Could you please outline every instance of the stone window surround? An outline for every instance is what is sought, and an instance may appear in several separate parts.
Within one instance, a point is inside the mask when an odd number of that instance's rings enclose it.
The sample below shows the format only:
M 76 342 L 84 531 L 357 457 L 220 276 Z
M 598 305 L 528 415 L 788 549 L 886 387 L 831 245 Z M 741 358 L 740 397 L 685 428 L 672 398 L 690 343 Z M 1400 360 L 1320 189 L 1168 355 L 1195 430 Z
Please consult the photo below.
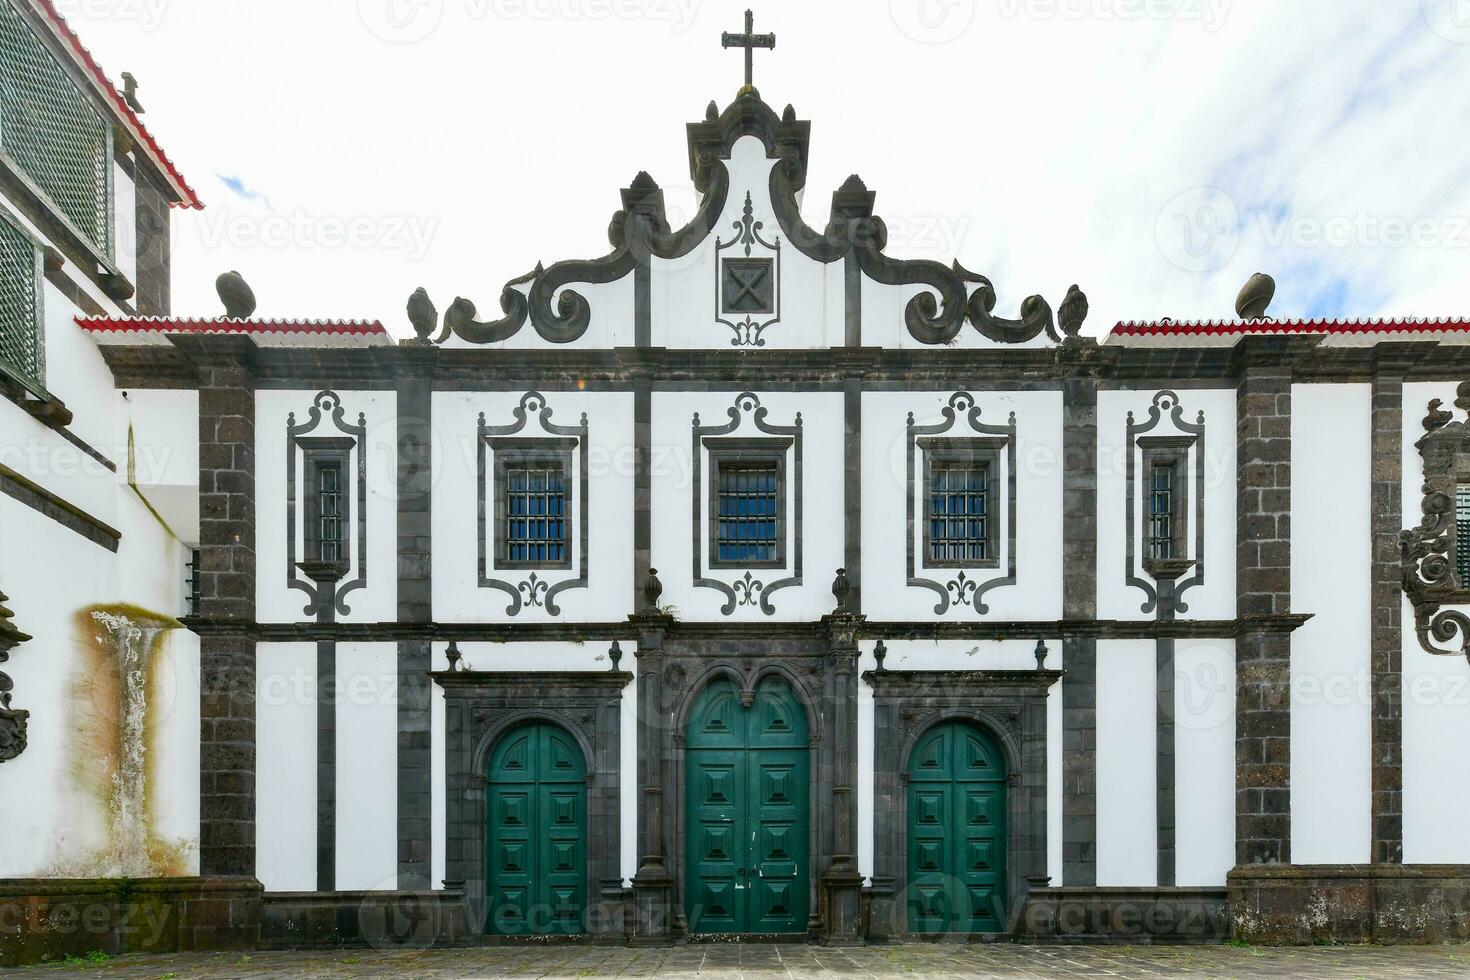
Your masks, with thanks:
M 1182 401 L 1176 392 L 1164 388 L 1153 395 L 1146 420 L 1139 423 L 1131 410 L 1126 419 L 1125 562 L 1125 583 L 1141 590 L 1146 595 L 1139 611 L 1169 618 L 1189 608 L 1183 597 L 1189 589 L 1205 584 L 1204 496 L 1205 422 L 1202 409 L 1194 422 L 1185 422 Z M 1192 484 L 1194 489 L 1175 501 L 1175 533 L 1191 529 L 1192 549 L 1177 548 L 1172 559 L 1154 559 L 1148 556 L 1147 495 L 1148 463 L 1159 454 L 1175 455 L 1184 471 L 1175 486 Z M 1167 415 L 1176 433 L 1172 435 L 1145 435 L 1158 427 Z
M 999 515 L 996 508 L 1001 498 L 1000 476 L 1001 459 L 1007 440 L 1001 437 L 944 438 L 923 437 L 916 441 L 924 457 L 923 478 L 924 511 L 923 528 L 923 568 L 999 568 Z M 936 560 L 932 557 L 931 534 L 933 519 L 933 469 L 935 463 L 965 463 L 984 466 L 986 475 L 985 497 L 986 507 L 985 559 L 974 561 L 959 559 Z
M 621 819 L 620 815 L 621 703 L 633 675 L 622 671 L 591 672 L 535 671 L 488 672 L 446 671 L 429 674 L 445 693 L 445 743 L 446 803 L 444 832 L 446 886 L 463 887 L 466 914 L 472 935 L 483 934 L 488 908 L 486 873 L 486 764 L 498 738 L 527 722 L 546 722 L 564 729 L 583 751 L 587 776 L 587 831 L 586 908 L 590 935 L 622 939 Z
M 367 484 L 366 473 L 366 417 L 359 411 L 355 424 L 347 422 L 342 397 L 335 390 L 323 389 L 315 395 L 305 421 L 297 423 L 295 411 L 288 414 L 286 429 L 286 571 L 288 588 L 304 591 L 310 598 L 302 614 L 348 615 L 351 611 L 345 600 L 349 594 L 367 586 L 368 562 L 366 519 Z M 345 507 L 356 516 L 350 521 L 344 521 L 343 559 L 340 565 L 354 574 L 352 581 L 341 582 L 330 574 L 308 583 L 301 577 L 303 570 L 299 557 L 312 562 L 310 518 L 313 459 L 320 453 L 340 454 L 353 465 L 343 465 L 342 493 Z M 340 436 L 311 436 L 328 418 Z M 298 551 L 297 519 L 307 526 L 301 530 L 302 550 Z M 304 471 L 298 476 L 298 464 Z
M 1007 761 L 1007 891 L 1005 905 L 1010 933 L 1017 932 L 1030 881 L 1047 875 L 1047 692 L 1064 674 L 1059 670 L 1031 671 L 865 671 L 861 677 L 874 691 L 874 874 L 871 889 L 872 935 L 881 934 L 889 922 L 895 938 L 907 937 L 907 773 L 912 750 L 925 733 L 944 721 L 969 721 L 986 731 L 999 744 Z
M 1432 399 L 1422 423 L 1425 433 L 1415 444 L 1422 460 L 1423 474 L 1421 509 L 1422 519 L 1418 526 L 1401 532 L 1402 589 L 1414 608 L 1416 637 L 1424 651 L 1437 655 L 1463 655 L 1470 659 L 1470 617 L 1462 608 L 1470 603 L 1470 589 L 1456 581 L 1456 559 L 1462 543 L 1458 539 L 1456 496 L 1458 487 L 1470 481 L 1470 381 L 1458 385 L 1454 405 L 1468 416 L 1457 421 L 1451 411 L 1441 409 L 1442 399 Z M 1454 644 L 1449 649 L 1436 644 Z
M 560 570 L 572 568 L 573 543 L 572 527 L 582 520 L 581 503 L 573 500 L 573 456 L 579 448 L 579 440 L 575 437 L 537 439 L 493 438 L 488 441 L 493 460 L 494 548 L 498 568 Z M 562 536 L 563 558 L 558 561 L 513 560 L 508 557 L 510 541 L 506 536 L 507 471 L 512 466 L 552 464 L 561 468 L 565 503 L 562 516 L 563 532 Z
M 701 440 L 708 458 L 709 472 L 706 516 L 708 547 L 708 565 L 709 569 L 785 568 L 787 561 L 787 539 L 792 522 L 787 517 L 791 512 L 786 458 L 795 441 L 792 437 L 769 437 L 727 438 L 712 437 Z M 719 558 L 719 510 L 721 469 L 726 465 L 743 463 L 775 464 L 776 470 L 776 557 L 771 560 L 726 561 Z M 799 509 L 795 528 L 800 534 Z

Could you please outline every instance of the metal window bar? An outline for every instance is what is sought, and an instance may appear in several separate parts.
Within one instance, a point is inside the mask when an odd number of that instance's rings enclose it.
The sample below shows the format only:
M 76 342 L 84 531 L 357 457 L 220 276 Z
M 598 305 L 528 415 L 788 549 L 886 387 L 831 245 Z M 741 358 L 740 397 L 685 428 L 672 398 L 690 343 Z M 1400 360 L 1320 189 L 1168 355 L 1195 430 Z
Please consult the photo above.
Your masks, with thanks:
M 199 613 L 201 586 L 200 566 L 201 562 L 201 550 L 196 548 L 191 550 L 191 559 L 186 565 L 188 572 L 185 582 L 188 589 L 187 598 L 187 614 L 197 616 Z
M 1463 484 L 1456 487 L 1456 570 L 1459 588 L 1470 589 L 1470 484 Z
M 7 220 L 0 219 L 0 361 L 22 376 L 38 383 L 43 381 L 43 352 L 40 341 L 39 288 L 39 270 L 36 247 L 30 238 Z
M 566 500 L 565 477 L 562 467 L 548 464 L 506 469 L 506 560 L 527 563 L 558 563 L 566 560 Z
M 322 464 L 318 471 L 318 552 L 320 560 L 336 562 L 343 560 L 343 527 L 341 481 L 341 467 L 337 464 Z
M 1166 464 L 1154 464 L 1150 470 L 1149 508 L 1148 517 L 1148 553 L 1152 559 L 1174 559 L 1174 495 L 1173 490 L 1174 466 Z
M 13 4 L 0 2 L 0 148 L 50 200 L 70 224 L 109 260 L 113 257 L 111 132 L 103 117 L 34 32 Z
M 984 561 L 989 558 L 989 520 L 988 465 L 938 465 L 931 470 L 930 516 L 930 560 L 936 562 Z
M 772 463 L 722 463 L 719 469 L 717 555 L 721 562 L 774 562 L 778 556 L 778 464 Z

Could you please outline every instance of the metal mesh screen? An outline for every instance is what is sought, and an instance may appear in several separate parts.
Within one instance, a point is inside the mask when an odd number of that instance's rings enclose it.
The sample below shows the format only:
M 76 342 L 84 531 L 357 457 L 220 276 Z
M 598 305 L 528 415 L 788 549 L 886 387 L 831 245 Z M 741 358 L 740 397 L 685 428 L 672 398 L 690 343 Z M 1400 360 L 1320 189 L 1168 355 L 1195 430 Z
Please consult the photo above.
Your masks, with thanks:
M 39 338 L 38 277 L 37 250 L 30 238 L 6 220 L 0 220 L 0 360 L 20 374 L 37 382 L 43 380 L 44 366 Z
M 107 257 L 112 258 L 110 132 L 105 122 L 8 0 L 0 0 L 0 146 L 80 233 Z

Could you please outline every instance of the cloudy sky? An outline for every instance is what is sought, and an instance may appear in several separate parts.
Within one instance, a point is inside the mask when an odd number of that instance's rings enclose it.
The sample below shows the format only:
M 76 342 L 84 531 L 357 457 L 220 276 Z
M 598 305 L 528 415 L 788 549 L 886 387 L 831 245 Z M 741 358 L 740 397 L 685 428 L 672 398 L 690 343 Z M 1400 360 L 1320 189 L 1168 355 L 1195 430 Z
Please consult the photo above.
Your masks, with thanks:
M 1057 303 L 1073 281 L 1091 296 L 1094 333 L 1121 319 L 1228 317 L 1237 288 L 1256 270 L 1278 277 L 1275 316 L 1385 316 L 1470 314 L 1470 152 L 1470 0 L 788 0 L 756 6 L 756 29 L 778 34 L 776 51 L 756 53 L 756 86 L 777 110 L 789 103 L 814 126 L 805 213 L 810 224 L 824 225 L 832 190 L 853 172 L 876 191 L 895 255 L 959 261 L 995 280 L 1003 314 L 1037 291 Z M 732 99 L 741 81 L 741 54 L 720 50 L 720 30 L 740 28 L 746 3 L 721 0 L 57 0 L 110 75 L 136 74 L 149 126 L 209 205 L 203 213 L 175 212 L 175 312 L 215 315 L 214 276 L 238 268 L 255 287 L 262 315 L 377 318 L 406 334 L 405 298 L 423 284 L 443 307 L 457 294 L 493 310 L 501 285 L 541 260 L 602 255 L 619 188 L 646 169 L 666 188 L 672 214 L 692 212 L 683 124 Z

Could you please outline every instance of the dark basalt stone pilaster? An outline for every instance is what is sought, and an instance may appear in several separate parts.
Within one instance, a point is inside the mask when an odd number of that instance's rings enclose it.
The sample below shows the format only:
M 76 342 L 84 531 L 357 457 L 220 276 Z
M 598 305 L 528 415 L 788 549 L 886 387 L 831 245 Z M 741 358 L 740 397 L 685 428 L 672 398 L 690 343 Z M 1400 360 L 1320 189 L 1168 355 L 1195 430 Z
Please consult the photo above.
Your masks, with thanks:
M 1074 378 L 1063 382 L 1063 619 L 1084 621 L 1096 619 L 1097 549 L 1097 383 L 1091 378 Z M 1063 874 L 1066 885 L 1090 886 L 1096 883 L 1096 639 L 1063 636 L 1063 664 L 1067 673 L 1062 685 L 1063 715 Z M 1096 345 L 1074 342 L 1079 357 L 1096 349 Z
M 256 347 L 248 338 L 233 336 L 192 336 L 172 339 L 197 367 L 199 382 L 200 524 L 199 619 L 207 623 L 249 623 L 254 621 L 256 594 L 255 511 L 255 384 L 251 364 Z M 255 874 L 255 786 L 256 782 L 255 715 L 256 651 L 253 639 L 205 631 L 200 640 L 200 871 L 204 876 Z
M 861 936 L 861 900 L 862 878 L 857 869 L 856 853 L 857 801 L 857 717 L 858 649 L 856 639 L 863 617 L 840 611 L 824 618 L 832 663 L 825 680 L 832 735 L 830 761 L 822 760 L 832 767 L 830 779 L 833 844 L 831 864 L 822 875 L 822 921 L 825 925 L 823 939 L 829 945 L 858 944 Z
M 428 623 L 432 621 L 432 391 L 430 377 L 438 352 L 432 348 L 403 348 L 399 354 L 411 362 L 397 387 L 397 616 L 400 623 Z M 431 643 L 425 639 L 411 639 L 398 642 L 397 659 L 398 702 L 397 781 L 398 886 L 402 889 L 431 888 L 431 839 L 432 753 L 431 710 L 433 686 L 427 674 L 431 669 Z
M 139 167 L 136 185 L 136 247 L 137 265 L 135 307 L 139 316 L 167 316 L 171 311 L 171 264 L 170 207 L 165 193 Z
M 1290 773 L 1291 643 L 1289 634 L 1252 629 L 1250 619 L 1290 613 L 1291 589 L 1290 546 L 1291 521 L 1291 392 L 1293 360 L 1316 339 L 1247 337 L 1237 345 L 1237 570 L 1238 614 L 1245 622 L 1237 641 L 1236 820 L 1237 866 L 1291 863 Z
M 634 906 L 630 942 L 636 945 L 664 944 L 673 939 L 672 894 L 673 880 L 669 864 L 664 827 L 664 746 L 672 713 L 663 689 L 664 641 L 671 620 L 651 608 L 658 595 L 652 590 L 638 599 L 641 605 L 645 600 L 650 608 L 632 619 L 639 636 L 637 651 L 637 782 L 639 789 L 637 847 L 640 864 L 632 882 Z

